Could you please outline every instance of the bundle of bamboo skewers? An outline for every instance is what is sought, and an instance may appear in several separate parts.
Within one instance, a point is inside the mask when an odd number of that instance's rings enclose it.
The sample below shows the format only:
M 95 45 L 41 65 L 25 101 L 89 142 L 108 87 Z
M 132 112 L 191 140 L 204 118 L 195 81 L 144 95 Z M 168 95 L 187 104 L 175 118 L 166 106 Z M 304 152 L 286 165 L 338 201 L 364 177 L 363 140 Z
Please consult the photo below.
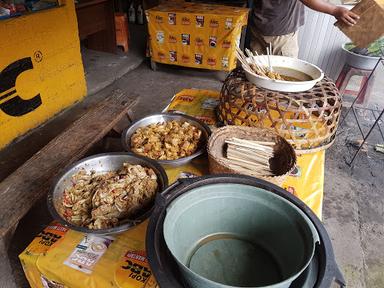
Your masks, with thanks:
M 256 127 L 252 127 L 228 125 L 217 129 L 212 134 L 207 144 L 207 148 L 209 163 L 209 172 L 212 174 L 238 174 L 251 176 L 268 181 L 280 186 L 284 181 L 289 173 L 294 168 L 296 161 L 296 157 L 294 149 L 285 139 L 268 129 L 261 129 Z
M 273 147 L 275 144 L 274 142 L 254 141 L 241 139 L 237 138 L 231 138 L 225 141 L 227 148 L 226 157 L 230 162 L 229 166 L 232 169 L 245 174 L 256 176 L 276 176 L 271 170 L 269 160 L 274 157 L 274 151 Z
M 240 48 L 236 46 L 236 56 L 242 65 L 244 69 L 251 73 L 255 73 L 258 75 L 272 79 L 279 80 L 283 80 L 280 74 L 274 71 L 271 63 L 270 56 L 272 52 L 272 48 L 270 44 L 270 47 L 267 47 L 267 63 L 265 63 L 265 57 L 255 57 L 260 56 L 255 50 L 255 54 L 247 48 L 245 50 L 246 56 Z

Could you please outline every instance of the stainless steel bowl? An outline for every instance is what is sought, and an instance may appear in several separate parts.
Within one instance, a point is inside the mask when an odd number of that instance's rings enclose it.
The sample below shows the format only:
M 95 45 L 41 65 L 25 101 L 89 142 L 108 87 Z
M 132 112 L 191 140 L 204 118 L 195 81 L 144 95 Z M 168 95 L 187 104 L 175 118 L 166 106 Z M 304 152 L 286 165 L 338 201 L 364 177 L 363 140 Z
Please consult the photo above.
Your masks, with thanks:
M 48 195 L 47 201 L 48 203 L 48 208 L 52 216 L 63 224 L 74 230 L 85 233 L 94 234 L 111 234 L 123 232 L 137 225 L 147 219 L 151 214 L 154 204 L 155 196 L 152 202 L 130 218 L 120 220 L 119 225 L 115 227 L 106 229 L 91 229 L 84 227 L 71 224 L 59 213 L 62 203 L 63 192 L 67 187 L 72 185 L 72 176 L 81 169 L 85 169 L 86 172 L 96 171 L 96 173 L 114 171 L 120 169 L 124 163 L 140 165 L 151 168 L 156 173 L 158 180 L 158 193 L 162 192 L 168 185 L 168 179 L 164 169 L 159 164 L 154 161 L 144 157 L 125 152 L 118 152 L 116 153 L 108 153 L 95 155 L 81 160 L 67 168 L 62 174 L 57 177 Z
M 155 160 L 160 164 L 166 166 L 178 166 L 183 165 L 189 162 L 193 159 L 205 153 L 207 145 L 208 139 L 211 133 L 210 128 L 206 124 L 195 118 L 190 116 L 181 114 L 173 113 L 163 113 L 161 114 L 156 114 L 148 116 L 137 121 L 131 124 L 122 134 L 122 145 L 126 151 L 131 151 L 131 138 L 134 133 L 138 128 L 147 126 L 151 124 L 162 123 L 173 120 L 180 121 L 184 121 L 192 124 L 202 131 L 202 137 L 198 148 L 196 152 L 189 156 L 180 158 L 175 160 Z

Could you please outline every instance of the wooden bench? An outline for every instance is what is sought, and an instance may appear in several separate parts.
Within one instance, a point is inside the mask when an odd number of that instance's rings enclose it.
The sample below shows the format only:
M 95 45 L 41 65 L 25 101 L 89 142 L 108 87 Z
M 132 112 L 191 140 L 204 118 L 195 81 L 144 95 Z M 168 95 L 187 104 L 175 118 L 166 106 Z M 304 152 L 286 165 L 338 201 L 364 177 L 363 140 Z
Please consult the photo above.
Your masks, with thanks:
M 10 288 L 17 287 L 13 276 L 7 251 L 9 242 L 19 222 L 33 206 L 36 202 L 46 195 L 51 186 L 53 177 L 59 173 L 67 166 L 83 157 L 87 152 L 109 132 L 115 127 L 118 127 L 125 118 L 129 116 L 130 109 L 134 106 L 135 101 L 129 98 L 119 91 L 115 91 L 112 95 L 93 107 L 85 114 L 33 156 L 13 173 L 0 183 L 0 256 L 1 260 L 0 271 L 0 286 Z

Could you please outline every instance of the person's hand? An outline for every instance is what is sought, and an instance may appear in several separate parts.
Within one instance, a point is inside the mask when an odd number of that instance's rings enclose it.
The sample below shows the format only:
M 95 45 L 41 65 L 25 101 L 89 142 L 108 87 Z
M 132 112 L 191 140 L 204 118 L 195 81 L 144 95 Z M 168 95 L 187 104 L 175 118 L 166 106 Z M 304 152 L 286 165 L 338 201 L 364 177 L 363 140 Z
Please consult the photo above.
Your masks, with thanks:
M 358 19 L 360 18 L 358 15 L 343 7 L 339 6 L 337 6 L 333 14 L 333 15 L 337 20 L 341 21 L 350 26 L 352 26 L 356 24 Z

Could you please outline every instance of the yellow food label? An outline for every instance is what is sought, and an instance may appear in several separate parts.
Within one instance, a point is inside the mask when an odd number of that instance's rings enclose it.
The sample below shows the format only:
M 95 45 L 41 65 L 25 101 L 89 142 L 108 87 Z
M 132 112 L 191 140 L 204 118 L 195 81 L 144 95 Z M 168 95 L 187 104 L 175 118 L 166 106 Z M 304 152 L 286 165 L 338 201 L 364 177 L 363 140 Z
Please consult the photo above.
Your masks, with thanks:
M 166 171 L 169 181 L 170 185 L 179 179 L 186 178 L 192 178 L 197 176 L 201 176 L 209 173 L 208 168 L 207 161 L 206 157 L 202 156 L 202 157 L 195 158 L 193 161 L 185 165 L 176 167 L 168 167 L 167 166 Z
M 174 112 L 183 113 L 194 117 L 198 119 L 211 126 L 216 124 L 216 112 L 215 110 L 219 102 L 220 93 L 218 91 L 208 90 L 188 89 L 184 89 L 175 95 L 172 100 L 170 104 L 166 109 L 167 112 Z
M 140 288 L 145 287 L 146 283 L 150 278 L 152 274 L 149 268 L 149 265 L 146 256 L 145 251 L 139 251 L 127 251 L 122 258 L 119 263 L 115 272 L 115 280 L 117 284 L 120 288 Z
M 114 240 L 114 237 L 108 236 L 98 236 L 90 234 L 86 234 L 84 238 L 76 247 L 68 258 L 64 263 L 66 265 L 72 268 L 85 273 L 90 274 L 92 273 L 95 266 L 111 244 Z
M 46 227 L 43 231 L 38 234 L 27 248 L 26 253 L 33 255 L 38 255 L 46 253 L 48 250 L 56 245 L 62 240 L 66 233 L 69 229 L 63 226 L 56 222 L 53 222 L 50 226 Z
M 314 213 L 321 219 L 322 217 L 322 204 L 323 200 L 324 176 L 325 150 L 314 153 L 299 155 L 297 158 L 297 167 L 286 179 L 282 186 L 286 190 L 300 199 L 311 208 Z
M 155 275 L 151 275 L 147 281 L 144 287 L 142 288 L 160 288 L 157 283 L 154 276 Z

